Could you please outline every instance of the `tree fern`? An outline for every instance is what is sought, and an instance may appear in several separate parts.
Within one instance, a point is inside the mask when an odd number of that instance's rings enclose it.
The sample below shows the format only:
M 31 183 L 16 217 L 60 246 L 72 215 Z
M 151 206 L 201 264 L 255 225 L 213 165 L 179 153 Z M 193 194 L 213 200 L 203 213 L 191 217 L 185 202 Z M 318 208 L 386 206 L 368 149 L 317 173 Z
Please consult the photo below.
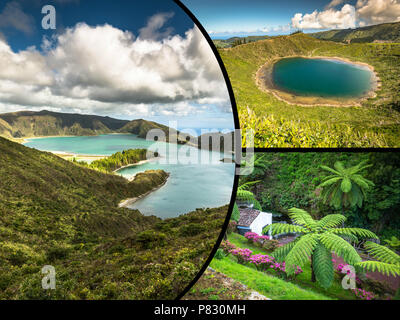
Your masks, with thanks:
M 274 257 L 277 262 L 283 262 L 285 259 L 287 255 L 292 249 L 297 242 L 297 239 L 284 245 L 280 247 L 279 246 L 276 250 L 275 249 L 271 255 Z
M 331 231 L 332 233 L 344 235 L 353 235 L 357 237 L 373 239 L 378 239 L 378 237 L 372 232 L 368 230 L 360 228 L 336 228 Z
M 339 226 L 340 225 L 346 221 L 346 217 L 340 214 L 329 214 L 323 218 L 318 222 L 318 226 L 323 229 L 328 229 Z
M 356 265 L 366 270 L 374 272 L 377 271 L 383 274 L 387 275 L 400 276 L 400 265 L 397 265 L 386 263 L 379 261 L 364 261 L 359 263 Z
M 382 262 L 392 264 L 399 264 L 400 266 L 400 256 L 388 248 L 384 246 L 383 246 L 369 241 L 367 242 L 366 242 L 364 246 L 369 253 L 371 255 L 375 258 Z
M 322 244 L 328 249 L 335 252 L 339 256 L 340 256 L 349 264 L 355 264 L 361 262 L 361 258 L 353 246 L 345 240 L 337 235 L 329 232 L 320 235 L 320 239 Z
M 295 225 L 279 223 L 275 223 L 270 225 L 269 225 L 264 228 L 263 231 L 264 234 L 271 230 L 272 235 L 275 235 L 283 233 L 293 233 L 291 232 L 298 233 L 307 233 L 308 230 L 303 227 Z
M 314 251 L 312 266 L 314 272 L 317 280 L 322 287 L 326 289 L 331 286 L 334 279 L 334 270 L 331 251 L 326 248 L 325 246 L 320 243 L 318 243 Z
M 289 208 L 289 216 L 292 220 L 295 223 L 305 227 L 306 228 L 310 230 L 314 230 L 317 225 L 316 221 L 313 219 L 309 213 L 302 209 L 295 208 L 291 208 L 290 210 Z
M 304 210 L 296 208 L 289 209 L 289 214 L 294 224 L 289 224 L 275 223 L 264 228 L 264 232 L 271 230 L 273 234 L 293 232 L 299 233 L 299 237 L 295 241 L 284 246 L 276 249 L 272 254 L 278 262 L 286 261 L 286 271 L 289 275 L 294 272 L 294 265 L 303 265 L 308 262 L 311 257 L 312 264 L 312 281 L 315 278 L 322 287 L 327 288 L 330 286 L 333 280 L 334 268 L 331 260 L 332 256 L 332 251 L 345 260 L 349 264 L 356 265 L 362 261 L 359 255 L 352 245 L 345 238 L 352 240 L 358 240 L 357 237 L 370 238 L 376 238 L 375 234 L 367 230 L 359 228 L 337 228 L 337 226 L 343 223 L 346 219 L 344 216 L 337 214 L 327 216 L 318 221 L 313 219 L 309 213 Z M 338 165 L 335 169 L 339 171 L 344 169 Z
M 299 239 L 287 255 L 285 259 L 286 265 L 286 271 L 289 275 L 294 274 L 295 271 L 294 266 L 299 265 L 303 265 L 309 261 L 309 257 L 312 256 L 314 250 L 318 243 L 318 235 L 310 233 L 303 236 Z
M 360 172 L 372 165 L 366 165 L 365 162 L 361 162 L 357 165 L 346 169 L 342 162 L 339 161 L 334 164 L 334 169 L 324 166 L 320 166 L 323 170 L 327 171 L 331 174 L 324 178 L 321 183 L 317 188 L 321 188 L 323 189 L 321 194 L 323 202 L 331 205 L 337 208 L 352 207 L 356 206 L 361 207 L 363 200 L 366 196 L 366 192 L 370 187 L 375 186 L 373 182 L 363 177 Z

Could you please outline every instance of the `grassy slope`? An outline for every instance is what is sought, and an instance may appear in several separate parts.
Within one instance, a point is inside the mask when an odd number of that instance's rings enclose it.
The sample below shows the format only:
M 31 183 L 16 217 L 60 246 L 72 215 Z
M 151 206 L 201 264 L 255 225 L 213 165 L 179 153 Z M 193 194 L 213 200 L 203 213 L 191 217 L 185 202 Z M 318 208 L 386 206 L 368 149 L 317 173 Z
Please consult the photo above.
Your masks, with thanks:
M 319 39 L 342 42 L 340 41 L 350 40 L 353 42 L 372 42 L 375 40 L 382 40 L 394 42 L 400 42 L 400 25 L 399 21 L 394 23 L 388 23 L 376 25 L 353 29 L 333 30 L 321 32 L 310 34 L 314 37 Z
M 354 295 L 341 287 L 339 281 L 335 281 L 329 291 L 319 287 L 317 283 L 310 283 L 311 273 L 310 264 L 303 267 L 304 272 L 297 277 L 295 281 L 287 282 L 278 278 L 274 277 L 272 271 L 270 276 L 256 270 L 255 268 L 238 264 L 233 257 L 229 256 L 221 260 L 215 259 L 212 260 L 211 266 L 218 271 L 224 273 L 228 276 L 245 284 L 251 288 L 272 299 L 294 299 L 298 300 L 305 299 L 354 299 Z M 264 249 L 248 243 L 247 239 L 234 232 L 227 237 L 229 241 L 239 247 L 244 248 L 248 248 L 252 250 L 254 254 L 269 254 Z
M 282 36 L 249 44 L 239 46 L 229 49 L 219 50 L 233 85 L 242 127 L 247 120 L 248 116 L 247 108 L 250 108 L 258 119 L 268 116 L 289 121 L 299 122 L 301 127 L 313 123 L 317 126 L 312 129 L 313 136 L 340 134 L 343 128 L 334 128 L 333 125 L 347 125 L 352 130 L 367 131 L 353 140 L 359 140 L 369 133 L 372 137 L 375 131 L 384 132 L 386 143 L 392 146 L 399 145 L 399 131 L 400 113 L 392 109 L 398 104 L 396 97 L 399 87 L 398 75 L 400 68 L 400 62 L 397 56 L 400 52 L 400 47 L 393 45 L 381 45 L 363 44 L 345 45 L 326 41 L 318 40 L 303 34 L 298 34 L 290 36 Z M 262 65 L 276 57 L 283 57 L 291 55 L 318 55 L 346 57 L 356 61 L 367 62 L 374 66 L 383 82 L 377 98 L 371 99 L 364 103 L 362 107 L 306 107 L 289 105 L 260 90 L 255 83 L 255 74 Z M 279 128 L 268 127 L 268 122 L 264 125 L 265 135 L 278 135 Z M 256 146 L 265 147 L 271 146 L 274 142 L 264 145 L 260 136 Z M 334 146 L 325 141 L 320 146 Z M 299 142 L 299 146 L 308 146 L 306 142 Z M 375 143 L 373 137 L 370 144 L 367 140 L 366 145 Z M 323 126 L 329 124 L 329 128 Z M 274 128 L 277 132 L 273 132 Z
M 173 219 L 162 220 L 155 217 L 145 217 L 136 210 L 118 208 L 118 203 L 123 199 L 140 195 L 164 182 L 167 175 L 162 171 L 152 171 L 137 175 L 132 183 L 118 176 L 105 174 L 73 164 L 49 153 L 41 152 L 0 138 L 0 299 L 40 299 L 49 298 L 68 299 L 173 298 L 190 282 L 212 249 L 227 211 L 226 207 L 214 209 L 201 210 Z M 57 274 L 57 290 L 44 292 L 41 288 L 41 268 L 47 264 L 55 266 Z

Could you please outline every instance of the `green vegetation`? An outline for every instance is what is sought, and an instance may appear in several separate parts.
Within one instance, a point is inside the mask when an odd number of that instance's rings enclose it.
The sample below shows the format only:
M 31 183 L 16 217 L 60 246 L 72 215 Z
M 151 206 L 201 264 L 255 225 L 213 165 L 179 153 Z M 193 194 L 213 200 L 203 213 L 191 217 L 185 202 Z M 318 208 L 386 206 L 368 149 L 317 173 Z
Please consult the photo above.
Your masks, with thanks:
M 383 243 L 396 246 L 400 230 L 400 222 L 398 212 L 400 205 L 400 192 L 398 188 L 400 179 L 400 154 L 387 152 L 383 153 L 296 152 L 280 153 L 256 153 L 254 170 L 248 175 L 241 178 L 239 184 L 245 192 L 241 200 L 249 202 L 258 201 L 263 212 L 273 212 L 273 224 L 264 228 L 263 233 L 271 231 L 273 235 L 280 235 L 279 240 L 260 240 L 250 232 L 244 237 L 231 231 L 211 264 L 212 268 L 272 299 L 398 299 L 400 295 L 395 278 L 400 275 L 399 254 L 387 247 L 373 242 L 378 239 Z M 341 284 L 346 264 L 354 265 L 356 272 L 356 290 L 345 290 Z M 240 213 L 236 205 L 235 218 L 239 217 Z M 279 242 L 278 247 L 271 242 Z M 308 210 L 296 209 L 300 207 Z
M 318 283 L 310 282 L 311 272 L 311 266 L 309 261 L 303 268 L 303 273 L 299 274 L 293 281 L 289 282 L 276 277 L 271 273 L 260 272 L 252 265 L 247 264 L 245 265 L 238 264 L 235 258 L 230 255 L 220 260 L 213 259 L 210 266 L 217 271 L 223 273 L 229 277 L 246 285 L 250 288 L 271 299 L 275 300 L 307 300 L 354 299 L 354 295 L 350 292 L 342 288 L 339 279 L 335 275 L 335 280 L 329 289 L 322 288 Z M 233 233 L 228 236 L 228 241 L 241 248 L 248 248 L 252 250 L 254 254 L 271 254 L 271 252 L 254 244 L 249 244 L 248 240 L 237 233 Z
M 138 163 L 138 162 L 146 160 L 148 155 L 146 149 L 130 149 L 115 153 L 107 158 L 96 160 L 86 165 L 93 169 L 101 171 L 110 173 L 123 167 L 126 166 Z
M 365 246 L 369 254 L 370 254 L 379 261 L 365 261 L 358 263 L 358 267 L 359 266 L 365 269 L 373 272 L 376 270 L 381 273 L 389 275 L 400 276 L 400 256 L 388 248 L 384 246 L 371 242 L 366 242 Z
M 286 273 L 291 276 L 295 271 L 294 266 L 298 265 L 302 267 L 311 260 L 311 268 L 312 272 L 311 279 L 312 282 L 318 281 L 323 288 L 330 288 L 334 279 L 334 266 L 332 260 L 332 252 L 343 258 L 345 262 L 352 265 L 356 265 L 362 261 L 360 256 L 350 243 L 345 240 L 362 238 L 377 239 L 376 235 L 368 230 L 359 228 L 339 228 L 338 226 L 344 223 L 347 219 L 343 215 L 337 214 L 330 214 L 318 221 L 314 220 L 309 213 L 301 209 L 293 208 L 289 210 L 289 216 L 294 224 L 273 223 L 265 228 L 264 233 L 271 229 L 273 235 L 294 232 L 300 235 L 295 240 L 275 250 L 273 254 L 277 261 L 286 263 Z
M 400 25 L 399 21 L 394 23 L 388 23 L 363 27 L 352 29 L 332 30 L 308 34 L 318 39 L 334 41 L 338 42 L 351 41 L 351 43 L 364 43 L 377 41 L 400 42 Z
M 361 162 L 355 166 L 347 168 L 345 168 L 342 162 L 338 161 L 334 165 L 335 170 L 326 166 L 321 166 L 322 169 L 329 172 L 329 176 L 324 177 L 323 182 L 316 188 L 323 188 L 321 196 L 324 203 L 328 203 L 336 208 L 341 208 L 344 212 L 344 208 L 357 206 L 361 209 L 363 201 L 366 196 L 366 191 L 375 185 L 373 182 L 364 178 L 361 174 L 362 171 L 370 167 L 372 165 L 364 165 L 366 162 Z
M 288 220 L 288 208 L 296 207 L 305 209 L 316 219 L 320 219 L 329 214 L 342 214 L 346 216 L 348 224 L 355 227 L 369 229 L 380 237 L 382 241 L 389 239 L 393 236 L 400 238 L 400 217 L 398 213 L 400 209 L 400 154 L 394 152 L 370 153 L 366 152 L 358 153 L 334 152 L 310 152 L 302 153 L 291 152 L 287 153 L 265 153 L 255 156 L 264 163 L 264 168 L 255 168 L 252 174 L 242 178 L 240 184 L 249 181 L 262 180 L 258 184 L 251 186 L 249 191 L 253 192 L 260 203 L 263 211 L 267 212 L 280 213 L 282 220 Z M 341 207 L 335 208 L 324 203 L 322 189 L 318 188 L 327 175 L 324 170 L 321 170 L 321 165 L 333 168 L 337 161 L 342 162 L 346 168 L 356 166 L 362 162 L 366 162 L 369 166 L 360 172 L 365 179 L 372 181 L 376 185 L 367 189 L 361 209 L 359 206 L 345 208 L 343 213 Z
M 177 218 L 162 220 L 153 216 L 143 216 L 139 211 L 117 207 L 121 200 L 139 196 L 164 183 L 169 175 L 162 170 L 139 173 L 131 183 L 119 176 L 107 174 L 77 165 L 49 153 L 40 151 L 0 138 L 0 299 L 173 299 L 185 288 L 198 272 L 210 253 L 221 230 L 228 208 L 200 209 Z M 41 283 L 43 276 L 40 269 L 49 264 L 56 268 L 56 290 L 42 290 Z
M 308 35 L 299 33 L 288 36 L 280 36 L 227 49 L 221 49 L 220 53 L 228 72 L 235 94 L 242 129 L 255 131 L 255 147 L 371 147 L 400 146 L 400 102 L 398 77 L 400 73 L 400 44 L 384 44 L 358 43 L 349 45 L 316 39 Z M 256 84 L 256 74 L 260 67 L 267 63 L 271 63 L 277 58 L 296 55 L 340 57 L 369 64 L 374 67 L 382 83 L 376 97 L 363 101 L 361 106 L 347 107 L 339 107 L 319 106 L 307 107 L 287 104 L 269 93 L 262 91 Z M 246 145 L 246 137 L 243 137 L 243 145 Z

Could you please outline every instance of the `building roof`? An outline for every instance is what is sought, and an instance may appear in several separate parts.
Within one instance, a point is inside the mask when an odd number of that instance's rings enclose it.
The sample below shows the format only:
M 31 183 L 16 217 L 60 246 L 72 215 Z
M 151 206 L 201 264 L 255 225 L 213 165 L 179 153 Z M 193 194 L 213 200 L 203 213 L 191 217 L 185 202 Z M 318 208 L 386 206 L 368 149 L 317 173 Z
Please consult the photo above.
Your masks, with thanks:
M 239 208 L 240 216 L 240 218 L 237 225 L 240 226 L 242 226 L 249 227 L 252 223 L 258 216 L 260 213 L 260 211 L 258 210 L 253 209 L 249 208 Z

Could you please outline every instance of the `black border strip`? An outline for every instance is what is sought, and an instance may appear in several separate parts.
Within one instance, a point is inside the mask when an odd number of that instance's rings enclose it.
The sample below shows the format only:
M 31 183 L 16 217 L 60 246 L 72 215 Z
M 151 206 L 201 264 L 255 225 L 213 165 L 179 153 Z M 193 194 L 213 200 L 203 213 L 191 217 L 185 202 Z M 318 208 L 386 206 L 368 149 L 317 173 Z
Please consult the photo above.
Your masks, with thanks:
M 187 7 L 179 0 L 173 0 L 192 20 L 201 32 L 207 41 L 213 52 L 217 60 L 224 77 L 225 81 L 229 94 L 232 107 L 232 111 L 234 119 L 235 130 L 240 130 L 240 126 L 236 102 L 231 84 L 229 78 L 227 71 L 219 54 L 218 51 L 206 30 L 199 21 Z M 236 199 L 236 194 L 239 180 L 239 176 L 236 173 L 241 165 L 235 164 L 235 175 L 231 198 L 229 207 L 228 211 L 222 230 L 216 243 L 210 255 L 196 276 L 192 281 L 178 296 L 175 300 L 180 300 L 194 285 L 198 281 L 205 271 L 209 265 L 220 245 L 222 241 L 230 220 L 231 215 L 233 210 L 234 203 Z

